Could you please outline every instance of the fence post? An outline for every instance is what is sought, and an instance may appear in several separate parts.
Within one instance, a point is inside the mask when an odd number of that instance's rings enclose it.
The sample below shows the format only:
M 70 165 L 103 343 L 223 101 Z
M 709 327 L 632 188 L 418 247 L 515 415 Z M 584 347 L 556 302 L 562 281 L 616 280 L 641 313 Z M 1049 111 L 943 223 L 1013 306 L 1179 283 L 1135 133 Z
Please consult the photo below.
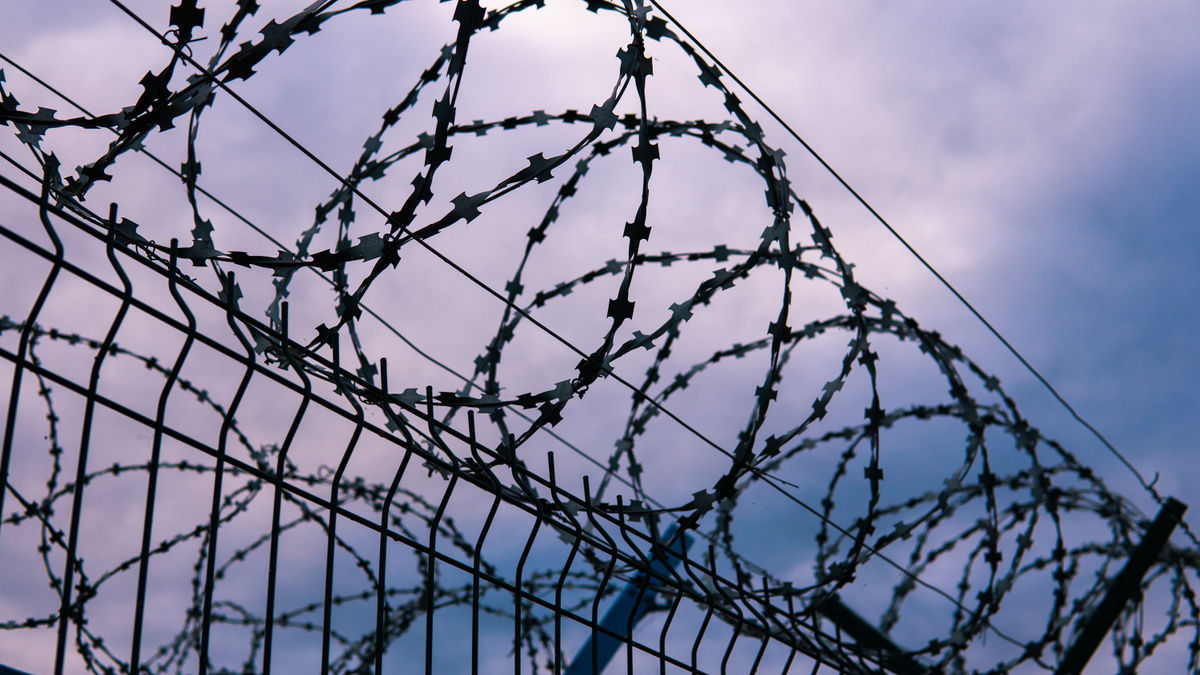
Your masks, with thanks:
M 1056 670 L 1056 675 L 1079 675 L 1132 597 L 1138 593 L 1143 578 L 1168 542 L 1171 533 L 1181 521 L 1187 506 L 1174 498 L 1167 498 L 1147 532 L 1088 619 Z
M 639 603 L 638 598 L 645 575 L 640 575 L 625 586 L 600 622 L 599 627 L 612 633 L 619 634 L 635 624 L 645 615 L 652 604 L 656 594 L 652 587 L 646 588 Z M 563 675 L 599 675 L 615 654 L 621 643 L 619 639 L 597 629 L 584 643 Z M 676 538 L 677 525 L 673 524 L 664 533 L 664 541 L 674 540 L 668 555 L 654 558 L 650 569 L 663 576 L 669 576 L 669 570 L 678 564 L 692 538 L 685 533 Z M 594 672 L 592 668 L 593 639 L 595 640 L 596 666 Z

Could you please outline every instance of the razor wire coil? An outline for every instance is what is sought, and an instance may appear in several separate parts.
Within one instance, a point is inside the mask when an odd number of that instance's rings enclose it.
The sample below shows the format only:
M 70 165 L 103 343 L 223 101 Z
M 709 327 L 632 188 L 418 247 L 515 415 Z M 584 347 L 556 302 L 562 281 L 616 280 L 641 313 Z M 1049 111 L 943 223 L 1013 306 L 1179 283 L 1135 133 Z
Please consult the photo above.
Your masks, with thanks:
M 458 123 L 456 105 L 472 40 L 512 16 L 546 4 L 530 0 L 487 11 L 473 0 L 456 4 L 457 34 L 365 142 L 362 153 L 290 249 L 268 255 L 216 248 L 215 226 L 200 208 L 199 117 L 234 82 L 256 77 L 259 65 L 349 11 L 383 12 L 399 1 L 316 4 L 239 42 L 258 4 L 239 1 L 205 67 L 186 77 L 176 72 L 194 64 L 204 10 L 185 0 L 170 11 L 170 64 L 142 80 L 143 95 L 117 113 L 61 119 L 46 107 L 32 113 L 0 86 L 0 110 L 38 165 L 40 199 L 6 178 L 5 188 L 35 207 L 53 251 L 4 223 L 2 233 L 15 249 L 52 265 L 32 310 L 0 317 L 0 333 L 17 335 L 17 347 L 0 351 L 14 369 L 4 450 L 6 494 L 19 505 L 0 513 L 0 532 L 36 529 L 37 557 L 61 606 L 24 619 L 0 617 L 7 632 L 57 626 L 61 669 L 64 642 L 73 628 L 75 650 L 88 672 L 218 670 L 209 636 L 214 627 L 245 627 L 242 672 L 269 671 L 277 633 L 320 636 L 322 671 L 357 672 L 380 668 L 389 646 L 424 628 L 426 670 L 434 666 L 435 613 L 469 607 L 472 624 L 472 669 L 479 669 L 481 615 L 512 622 L 513 668 L 561 672 L 565 659 L 562 619 L 599 633 L 598 609 L 619 581 L 663 588 L 668 616 L 657 645 L 625 632 L 630 671 L 635 652 L 693 673 L 712 668 L 697 661 L 702 627 L 687 658 L 667 651 L 664 637 L 683 602 L 733 627 L 722 669 L 742 633 L 762 640 L 755 665 L 774 642 L 815 661 L 850 673 L 876 668 L 883 657 L 828 626 L 821 609 L 880 557 L 902 570 L 878 623 L 885 633 L 898 627 L 935 570 L 961 557 L 946 630 L 909 654 L 934 670 L 1007 672 L 1032 665 L 1052 669 L 1076 627 L 1146 528 L 1146 519 L 1065 448 L 1032 428 L 993 376 L 886 299 L 862 287 L 810 206 L 793 191 L 783 159 L 701 53 L 640 3 L 587 1 L 588 10 L 619 13 L 631 27 L 610 96 L 590 108 Z M 552 202 L 529 232 L 514 274 L 496 295 L 505 304 L 498 326 L 456 392 L 385 379 L 386 364 L 359 335 L 368 290 L 404 263 L 402 253 L 479 219 L 483 208 L 520 189 L 561 180 Z M 762 179 L 768 222 L 754 248 L 719 243 L 705 250 L 648 252 L 650 185 L 660 145 L 676 139 L 697 144 Z M 529 293 L 524 274 L 598 161 L 628 146 L 641 179 L 635 214 L 620 230 L 628 253 Z M 163 245 L 145 236 L 155 225 L 91 213 L 83 199 L 130 152 L 186 116 L 186 160 L 179 170 L 192 216 L 191 243 Z M 618 290 L 607 302 L 608 325 L 588 348 L 553 335 L 580 356 L 573 375 L 544 390 L 505 395 L 500 361 L 539 312 L 577 291 L 614 281 Z M 627 418 L 595 488 L 574 496 L 549 476 L 528 469 L 527 455 L 563 417 L 581 409 L 588 389 L 611 378 L 629 385 Z M 140 636 L 150 561 L 195 546 L 182 627 L 161 644 L 118 651 L 86 619 L 102 588 L 127 575 L 141 575 L 134 630 Z M 480 193 L 458 195 L 442 217 L 419 215 L 434 200 L 436 174 L 451 163 L 452 140 L 554 124 L 587 130 L 561 154 L 529 156 L 524 167 Z M 798 586 L 749 562 L 734 537 L 742 495 L 763 485 L 819 516 L 810 580 Z M 1122 667 L 1135 668 L 1171 640 L 1186 640 L 1189 669 L 1197 669 L 1200 617 L 1191 585 L 1198 561 L 1190 549 L 1168 547 L 1144 587 L 1169 585 L 1165 622 L 1148 630 L 1132 609 L 1114 632 L 1113 656 Z M 90 570 L 76 553 L 85 487 L 133 475 L 149 480 L 142 548 L 103 571 Z M 693 316 L 764 269 L 781 277 L 777 314 L 762 337 L 725 346 L 683 368 L 671 360 Z M 949 420 L 968 432 L 961 456 L 940 489 L 888 501 L 883 495 L 884 434 L 911 421 Z M 62 420 L 55 407 L 56 389 L 84 398 L 88 419 L 99 405 L 153 432 L 152 458 L 95 468 L 79 452 L 74 482 L 63 464 Z M 671 417 L 725 457 L 729 468 L 687 500 L 664 505 L 643 482 L 647 433 L 658 417 Z M 728 362 L 761 355 L 767 365 L 749 402 L 748 419 L 731 450 L 697 432 L 667 405 Z M 649 114 L 647 41 L 682 50 L 724 102 L 729 118 L 719 122 L 661 120 Z M 878 381 L 879 341 L 913 345 L 944 377 L 950 398 L 942 403 L 884 407 Z M 57 330 L 38 316 L 66 273 L 121 302 L 106 337 Z M 850 337 L 834 371 L 805 412 L 777 413 L 787 367 L 801 347 L 839 332 Z M 212 506 L 199 523 L 153 540 L 158 475 L 174 473 L 212 477 Z M 659 324 L 634 323 L 635 277 L 676 264 L 710 264 L 712 275 L 670 306 Z M 235 414 L 250 382 L 266 379 L 299 396 L 301 404 L 278 443 L 255 442 Z M 29 419 L 22 375 L 32 376 L 47 421 L 45 482 L 34 498 L 11 473 L 16 419 Z M 302 601 L 277 592 L 281 541 L 310 529 L 325 539 L 322 598 Z M 988 634 L 999 635 L 1000 604 L 1049 576 L 1052 590 L 1043 625 L 999 657 L 979 648 Z M 287 456 L 311 404 L 354 427 L 338 460 L 307 471 Z M 163 379 L 157 415 L 149 416 L 97 391 L 102 367 L 128 360 Z M 307 343 L 287 316 L 290 288 L 301 269 L 327 273 L 337 297 Z M 65 176 L 44 143 L 48 132 L 63 126 L 116 133 L 103 156 Z M 534 519 L 513 580 L 480 553 L 499 509 Z M 241 370 L 239 393 L 225 406 L 181 375 L 194 342 Z M 172 361 L 124 349 L 116 340 L 131 309 L 185 339 Z M 363 435 L 393 444 L 404 457 L 391 482 L 344 474 Z M 833 445 L 842 448 L 817 507 L 782 477 L 786 469 Z M 166 409 L 179 391 L 221 419 L 218 448 L 167 424 Z M 268 550 L 268 607 L 218 597 L 216 587 Z M 68 227 L 101 242 L 122 289 L 66 257 L 57 230 Z M 388 212 L 361 191 L 424 153 L 424 163 L 400 209 Z M 662 553 L 659 532 L 669 520 L 704 537 L 675 573 L 662 576 L 649 563 Z M 798 322 L 791 289 L 800 282 L 825 284 L 838 294 L 845 313 Z M 401 146 L 385 146 L 385 136 L 417 111 L 425 88 L 446 83 L 434 108 L 435 130 Z M 462 484 L 492 502 L 476 542 L 444 514 Z M 183 320 L 140 299 L 123 268 L 135 262 L 163 278 Z M 819 432 L 838 394 L 865 376 L 869 402 L 859 421 Z M 271 527 L 217 561 L 217 538 L 273 499 Z M 37 354 L 48 343 L 93 353 L 91 383 L 75 382 Z M 258 271 L 269 271 L 272 296 L 262 322 L 240 309 L 241 283 L 260 283 Z M 417 573 L 407 586 L 386 584 L 389 541 L 409 552 Z M 526 567 L 543 526 L 565 546 L 567 558 Z M 335 607 L 375 603 L 374 621 L 350 630 L 333 620 Z M 211 336 L 198 329 L 192 304 L 226 313 L 229 335 Z M 334 560 L 359 569 L 361 590 L 335 594 Z M 1109 539 L 1071 543 L 1070 528 L 1086 518 L 1109 529 Z M 378 213 L 384 227 L 353 240 L 358 204 Z M 410 470 L 444 482 L 440 498 L 402 485 Z M 170 461 L 157 456 L 162 442 L 183 443 L 206 459 Z M 646 350 L 651 362 L 638 381 L 619 376 L 616 367 Z M 1002 438 L 1026 465 L 1003 470 L 994 459 Z M 379 548 L 369 552 L 343 533 L 348 526 L 380 536 Z M 179 270 L 184 260 L 215 273 L 209 286 Z M 838 525 L 838 505 L 851 500 L 861 513 L 852 525 Z M 337 245 L 311 252 L 332 217 Z M 486 420 L 495 447 L 479 442 L 474 427 Z M 458 585 L 443 582 L 446 568 L 467 575 Z M 616 112 L 632 90 L 637 112 Z M 1038 550 L 1046 523 L 1055 543 Z M 314 381 L 333 387 L 333 398 L 315 392 Z M 860 468 L 867 492 L 850 486 Z M 631 492 L 611 499 L 617 481 Z M 357 366 L 342 368 L 346 348 Z M 1085 569 L 1096 579 L 1079 587 Z

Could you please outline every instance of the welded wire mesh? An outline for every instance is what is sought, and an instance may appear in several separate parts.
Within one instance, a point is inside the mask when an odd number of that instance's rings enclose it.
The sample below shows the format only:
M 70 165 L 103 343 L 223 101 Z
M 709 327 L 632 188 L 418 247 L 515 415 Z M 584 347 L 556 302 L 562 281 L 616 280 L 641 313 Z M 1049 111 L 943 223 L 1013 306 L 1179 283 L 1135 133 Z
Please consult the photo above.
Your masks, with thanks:
M 179 271 L 176 258 L 154 262 L 132 254 L 115 228 L 101 231 L 42 202 L 42 234 L 4 227 L 8 260 L 35 259 L 45 273 L 29 316 L 0 325 L 19 345 L 2 353 L 13 364 L 12 387 L 20 393 L 9 401 L 8 517 L 3 522 L 9 583 L 47 575 L 61 606 L 47 614 L 7 622 L 4 627 L 57 634 L 57 660 L 93 671 L 322 669 L 344 672 L 395 670 L 558 671 L 586 634 L 597 631 L 604 600 L 629 583 L 666 615 L 653 630 L 618 631 L 628 669 L 697 672 L 712 668 L 712 659 L 784 671 L 800 654 L 836 654 L 836 638 L 814 630 L 792 604 L 790 593 L 763 580 L 728 580 L 682 546 L 682 565 L 669 574 L 651 564 L 671 546 L 652 521 L 557 487 L 553 467 L 545 477 L 520 469 L 475 439 L 473 413 L 464 432 L 437 419 L 432 396 L 415 408 L 246 316 L 228 299 L 204 293 Z M 95 307 L 114 305 L 107 331 L 97 338 L 40 327 L 37 320 L 65 294 Z M 159 360 L 121 345 L 149 335 L 173 357 Z M 243 424 L 255 399 L 295 413 Z M 222 400 L 200 383 L 211 373 L 237 384 Z M 24 420 L 46 423 L 48 447 L 36 448 Z M 160 388 L 130 387 L 124 374 L 142 369 Z M 88 245 L 105 248 L 94 269 L 75 263 Z M 59 438 L 68 424 L 83 421 L 78 446 Z M 175 305 L 147 302 L 156 282 Z M 75 362 L 54 352 L 63 345 L 86 356 Z M 91 361 L 90 378 L 70 370 Z M 249 533 L 237 531 L 245 520 L 260 525 Z M 136 294 L 129 278 L 146 275 Z

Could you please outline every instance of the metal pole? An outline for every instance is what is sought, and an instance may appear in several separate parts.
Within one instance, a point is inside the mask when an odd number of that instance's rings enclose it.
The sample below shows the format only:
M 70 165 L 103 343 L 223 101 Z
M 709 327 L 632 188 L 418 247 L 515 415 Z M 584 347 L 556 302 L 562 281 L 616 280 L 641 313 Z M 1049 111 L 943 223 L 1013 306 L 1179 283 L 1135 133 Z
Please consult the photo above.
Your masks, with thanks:
M 1114 580 L 1103 598 L 1089 617 L 1080 633 L 1066 653 L 1055 675 L 1079 675 L 1130 600 L 1140 591 L 1142 580 L 1167 543 L 1172 532 L 1181 521 L 1187 506 L 1173 498 L 1168 498 L 1155 519 L 1121 571 Z
M 595 630 L 580 649 L 564 675 L 600 675 L 623 642 L 609 633 L 622 635 L 630 626 L 635 625 L 649 610 L 656 594 L 652 585 L 646 588 L 639 603 L 639 592 L 645 581 L 641 574 L 622 590 L 597 627 L 609 632 Z M 663 576 L 668 576 L 670 568 L 676 567 L 684 553 L 684 547 L 692 541 L 687 533 L 675 538 L 667 556 L 655 558 L 651 564 L 651 570 Z M 673 523 L 665 532 L 664 539 L 670 542 L 678 527 Z M 597 659 L 594 672 L 592 656 L 594 639 Z
M 908 655 L 882 632 L 844 604 L 838 595 L 834 594 L 825 599 L 821 604 L 818 611 L 829 619 L 857 642 L 858 646 L 876 653 L 879 663 L 891 671 L 903 675 L 918 675 L 929 670 Z

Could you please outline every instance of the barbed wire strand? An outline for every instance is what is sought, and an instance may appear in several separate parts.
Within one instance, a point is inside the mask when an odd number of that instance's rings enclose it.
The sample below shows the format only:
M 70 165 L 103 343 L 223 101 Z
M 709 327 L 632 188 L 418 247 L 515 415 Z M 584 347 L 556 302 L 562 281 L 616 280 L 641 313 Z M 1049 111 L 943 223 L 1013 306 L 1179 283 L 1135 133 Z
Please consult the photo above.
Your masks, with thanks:
M 173 44 L 120 0 L 109 0 L 163 44 L 177 52 L 181 58 L 210 78 L 242 106 L 331 176 L 347 187 L 385 218 L 390 216 L 382 207 L 362 193 L 338 172 L 322 160 L 312 151 L 214 75 L 179 46 Z M 548 326 L 534 318 L 530 314 L 421 238 L 413 237 L 416 242 L 457 272 L 520 314 L 534 325 L 582 357 L 587 358 L 588 354 Z M 617 381 L 645 400 L 707 445 L 729 458 L 735 455 L 664 406 L 647 392 L 610 369 L 609 374 Z M 770 476 L 758 469 L 751 469 L 758 478 L 768 478 L 767 485 L 846 537 L 855 538 L 851 530 L 837 523 L 784 486 L 799 487 L 781 478 Z M 920 578 L 898 562 L 864 542 L 863 548 L 873 556 L 877 556 L 898 571 L 912 578 L 914 582 L 942 596 L 963 610 L 967 609 L 949 593 Z M 992 626 L 997 635 L 1015 645 L 1024 644 Z
M 659 0 L 647 0 L 669 21 L 683 33 L 767 113 L 778 123 L 863 207 L 963 305 L 1021 364 L 1068 412 L 1072 417 L 1102 443 L 1106 449 L 1130 471 L 1159 504 L 1163 503 L 1163 497 L 1147 482 L 1139 471 L 1114 445 L 1103 433 L 1081 416 L 1066 399 L 968 299 L 922 255 L 837 171 L 778 113 L 737 75 L 701 41 L 664 8 Z
M 948 281 L 944 280 L 942 276 L 938 274 L 936 270 L 932 268 L 930 264 L 925 262 L 923 258 L 919 256 L 917 252 L 902 239 L 899 234 L 895 232 L 893 228 L 889 226 L 887 222 L 883 220 L 881 216 L 877 214 L 875 210 L 870 208 L 870 205 L 865 202 L 863 198 L 858 196 L 858 193 L 853 191 L 846 181 L 842 180 L 839 175 L 834 172 L 821 157 L 816 155 L 815 151 L 810 148 L 808 144 L 804 143 L 803 139 L 798 136 L 796 132 L 795 132 L 774 113 L 774 110 L 768 108 L 764 102 L 760 98 L 747 88 L 743 82 L 735 76 L 732 72 L 728 71 L 728 68 L 717 59 L 716 56 L 711 53 L 698 42 L 695 37 L 690 34 L 683 26 L 678 24 L 675 19 L 669 15 L 655 0 L 650 0 L 655 7 L 669 19 L 686 35 L 700 47 L 709 57 L 709 58 L 714 60 L 721 69 L 723 71 L 730 75 L 744 90 L 748 91 L 751 96 L 767 110 L 780 124 L 784 124 L 785 128 L 798 141 L 803 144 L 805 148 L 809 150 L 812 155 L 816 156 L 818 161 L 830 171 L 845 187 L 853 193 L 854 197 L 858 198 L 860 202 L 874 214 L 883 224 L 885 226 L 897 236 L 901 241 L 913 254 L 913 255 L 918 257 L 919 261 L 925 264 L 927 269 L 928 267 L 943 283 L 945 285 L 956 295 L 958 295 L 959 299 L 981 320 L 1002 342 L 1004 346 L 1008 347 L 1010 352 L 1013 352 L 1015 356 L 1019 358 L 1023 364 L 1025 364 L 1027 369 L 1032 371 L 1034 375 L 1038 376 L 1039 380 L 1042 380 L 1043 384 L 1050 389 L 1052 394 L 1055 394 L 1056 398 L 1065 406 L 1067 406 L 1068 410 L 1073 413 L 1076 419 L 1077 419 L 1095 434 L 1103 441 L 1106 441 L 1104 437 L 1095 429 L 1089 424 L 1088 424 L 1077 415 L 1079 414 L 1074 412 L 1074 408 L 1070 407 L 1062 398 L 1062 396 L 1058 395 L 1055 389 L 1051 387 L 1049 383 L 1045 381 L 1043 377 L 1041 377 L 1036 370 L 1035 371 L 1029 363 L 1016 352 L 1015 348 L 1009 345 L 998 332 L 998 331 L 991 327 L 991 324 L 986 321 L 968 302 L 951 286 L 950 286 Z M 127 9 L 119 0 L 113 0 L 114 4 L 119 6 L 129 14 L 131 14 L 132 18 L 149 30 L 161 40 L 164 44 L 173 49 L 178 57 L 190 61 L 192 65 L 198 67 L 200 71 L 204 72 L 212 81 L 219 85 L 243 105 L 252 111 L 251 112 L 257 115 L 266 125 L 270 126 L 272 130 L 274 130 L 285 138 L 303 153 L 309 157 L 327 172 L 328 172 L 341 182 L 343 186 L 347 187 L 360 197 L 367 203 L 384 215 L 389 215 L 384 213 L 384 211 L 359 192 L 355 185 L 350 184 L 350 181 L 341 177 L 341 175 L 335 172 L 327 165 L 326 165 L 313 154 L 302 145 L 295 141 L 295 139 L 289 136 L 270 120 L 256 110 L 243 100 L 231 89 L 229 89 L 227 85 L 216 78 L 209 69 L 202 66 L 199 66 L 196 61 L 192 60 L 190 54 L 186 48 L 186 44 L 175 44 L 167 40 L 167 38 L 160 34 L 155 30 L 153 29 L 141 19 L 129 11 Z M 514 301 L 509 300 L 498 293 L 468 273 L 453 261 L 447 257 L 445 257 L 437 251 L 432 249 L 432 247 L 427 245 L 424 240 L 418 237 L 415 238 L 418 239 L 419 243 L 436 256 L 443 260 L 447 264 L 449 264 L 452 269 L 456 269 L 459 273 L 467 277 L 467 279 L 471 280 L 491 294 L 494 295 L 501 300 L 513 310 L 514 310 L 529 321 L 549 334 L 568 347 L 585 358 L 587 358 L 587 354 L 585 354 L 580 350 L 569 342 L 565 340 L 561 337 L 537 321 L 525 311 L 523 311 L 515 305 Z M 841 527 L 828 517 L 827 513 L 819 513 L 816 509 L 812 508 L 797 496 L 793 495 L 780 485 L 775 483 L 779 479 L 766 472 L 758 471 L 753 472 L 755 479 L 766 480 L 767 485 L 786 497 L 791 501 L 795 502 L 813 514 L 825 524 L 831 526 L 840 532 L 843 536 L 854 539 L 854 536 L 844 528 Z M 704 436 L 684 422 L 661 405 L 661 401 L 654 398 L 650 398 L 648 394 L 648 383 L 646 388 L 639 388 L 629 382 L 624 380 L 606 368 L 605 371 L 614 376 L 618 382 L 622 383 L 626 387 L 630 388 L 637 396 L 639 394 L 645 397 L 655 409 L 666 414 L 678 423 L 702 440 L 707 442 L 711 446 L 719 450 L 728 456 L 731 455 L 723 448 L 722 448 Z M 968 614 L 973 614 L 965 606 L 955 598 L 951 596 L 947 593 L 937 589 L 937 587 L 931 585 L 920 579 L 918 574 L 915 574 L 906 568 L 899 565 L 893 561 L 886 555 L 883 554 L 875 548 L 863 542 L 862 549 L 870 552 L 871 555 L 865 557 L 867 558 L 876 555 L 897 569 L 908 578 L 912 579 L 914 583 L 924 586 L 939 593 L 948 599 L 959 608 L 962 610 L 967 611 Z M 1153 492 L 1152 485 L 1146 485 L 1145 480 L 1141 478 L 1140 474 L 1136 472 L 1135 468 L 1126 461 L 1127 466 L 1139 479 L 1146 489 L 1151 491 L 1152 494 L 1157 497 L 1157 492 Z M 989 617 L 991 613 L 987 613 L 982 616 L 974 615 L 973 620 L 983 620 L 979 622 L 989 627 L 995 632 L 995 627 L 991 627 L 991 623 Z M 13 163 L 27 173 L 29 173 L 28 170 L 21 167 L 9 157 L 5 154 L 5 159 Z M 1110 443 L 1105 443 L 1109 445 L 1110 449 L 1117 454 L 1118 458 L 1123 459 L 1120 453 L 1116 452 L 1116 448 L 1112 448 Z M 847 461 L 852 456 L 852 452 L 846 455 L 844 461 Z M 327 1 L 323 7 L 327 7 L 332 5 L 332 1 Z M 1026 645 L 1009 639 L 1010 641 L 1021 646 L 1025 646 Z M 923 565 L 919 567 L 923 569 L 928 569 L 929 567 L 923 563 Z M 991 488 L 987 485 L 983 485 L 985 489 L 990 492 Z M 1003 633 L 998 633 L 1003 638 L 1008 639 L 1006 635 L 1001 634 Z M 946 497 L 949 493 L 944 491 L 942 497 Z M 941 363 L 943 356 L 937 356 Z M 589 2 L 589 8 L 593 6 L 593 2 Z M 1084 473 L 1080 472 L 1080 477 L 1085 477 Z M 991 474 L 985 474 L 984 478 L 988 478 Z M 988 471 L 985 463 L 984 472 Z M 466 377 L 462 379 L 471 382 Z M 302 265 L 302 267 L 308 267 L 308 265 Z M 1020 556 L 1020 548 L 1017 555 Z M 1121 515 L 1118 511 L 1116 515 Z M 226 207 L 229 211 L 233 210 Z M 8 182 L 6 179 L 5 181 L 6 185 Z M 986 454 L 984 460 L 986 463 Z M 176 173 L 173 170 L 172 168 L 172 173 Z M 251 224 L 247 222 L 247 226 Z M 1017 422 L 1021 422 L 1019 418 Z M 995 479 L 995 477 L 991 477 L 991 479 Z M 830 486 L 830 490 L 832 490 L 832 486 Z M 1173 622 L 1171 626 L 1175 626 Z M 851 445 L 851 450 L 854 448 Z M 666 397 L 664 394 L 664 401 Z M 165 167 L 169 169 L 171 167 Z M 180 175 L 177 172 L 176 175 Z M 540 430 L 546 430 L 545 428 Z M 789 482 L 788 485 L 792 485 Z M 995 552 L 995 549 L 991 550 Z M 407 229 L 402 226 L 402 228 Z M 461 375 L 457 377 L 462 377 Z M 551 432 L 552 436 L 553 432 Z M 953 491 L 953 489 L 949 491 Z M 644 111 L 643 116 L 644 118 Z M 1103 516 L 1103 509 L 1102 514 Z
M 180 46 L 174 44 L 120 0 L 109 0 L 116 6 L 192 66 L 208 77 L 241 105 L 332 177 L 350 189 L 381 215 L 389 219 L 390 214 L 309 149 L 193 58 Z M 738 79 L 738 83 L 821 162 L 890 231 L 976 315 L 989 329 L 1072 413 L 1079 421 L 1092 430 L 1135 475 L 1142 484 L 1159 502 L 1163 500 L 1133 466 L 1093 427 L 1081 418 L 1074 410 L 1040 374 L 962 295 L 892 228 L 890 224 L 861 197 L 784 121 Z M 419 245 L 486 292 L 502 302 L 531 323 L 581 357 L 588 358 L 588 354 L 545 324 L 534 317 L 420 237 L 411 237 Z M 610 376 L 635 393 L 643 395 L 650 404 L 704 443 L 729 458 L 733 458 L 733 454 L 634 384 L 610 369 Z M 848 537 L 854 536 L 849 530 L 830 520 L 817 509 L 771 480 L 767 482 L 784 496 Z M 734 79 L 735 77 L 714 55 L 683 28 L 678 27 Z M 907 568 L 875 550 L 869 549 L 899 571 L 911 576 Z M 958 604 L 949 594 L 914 576 L 914 580 Z M 672 22 L 679 25 L 655 0 L 648 0 Z
M 386 329 L 402 341 L 422 358 L 477 390 L 484 391 L 483 387 L 418 346 L 389 321 L 364 302 L 360 306 Z M 231 206 L 197 183 L 196 189 L 236 219 L 281 249 L 292 252 L 289 246 L 281 242 Z M 0 59 L 12 66 L 38 84 L 93 119 L 97 116 L 19 63 L 0 52 Z M 588 461 L 607 474 L 631 488 L 632 483 L 586 451 L 551 429 L 542 429 L 564 446 Z M 140 152 L 177 178 L 182 178 L 182 174 L 146 148 L 140 148 Z M 37 175 L 0 150 L 0 156 L 37 181 Z M 335 283 L 324 272 L 310 266 L 304 266 L 331 286 Z M 522 410 L 512 411 L 527 421 L 532 421 L 531 417 Z M 91 213 L 99 219 L 99 214 Z M 662 503 L 655 503 L 662 508 Z

